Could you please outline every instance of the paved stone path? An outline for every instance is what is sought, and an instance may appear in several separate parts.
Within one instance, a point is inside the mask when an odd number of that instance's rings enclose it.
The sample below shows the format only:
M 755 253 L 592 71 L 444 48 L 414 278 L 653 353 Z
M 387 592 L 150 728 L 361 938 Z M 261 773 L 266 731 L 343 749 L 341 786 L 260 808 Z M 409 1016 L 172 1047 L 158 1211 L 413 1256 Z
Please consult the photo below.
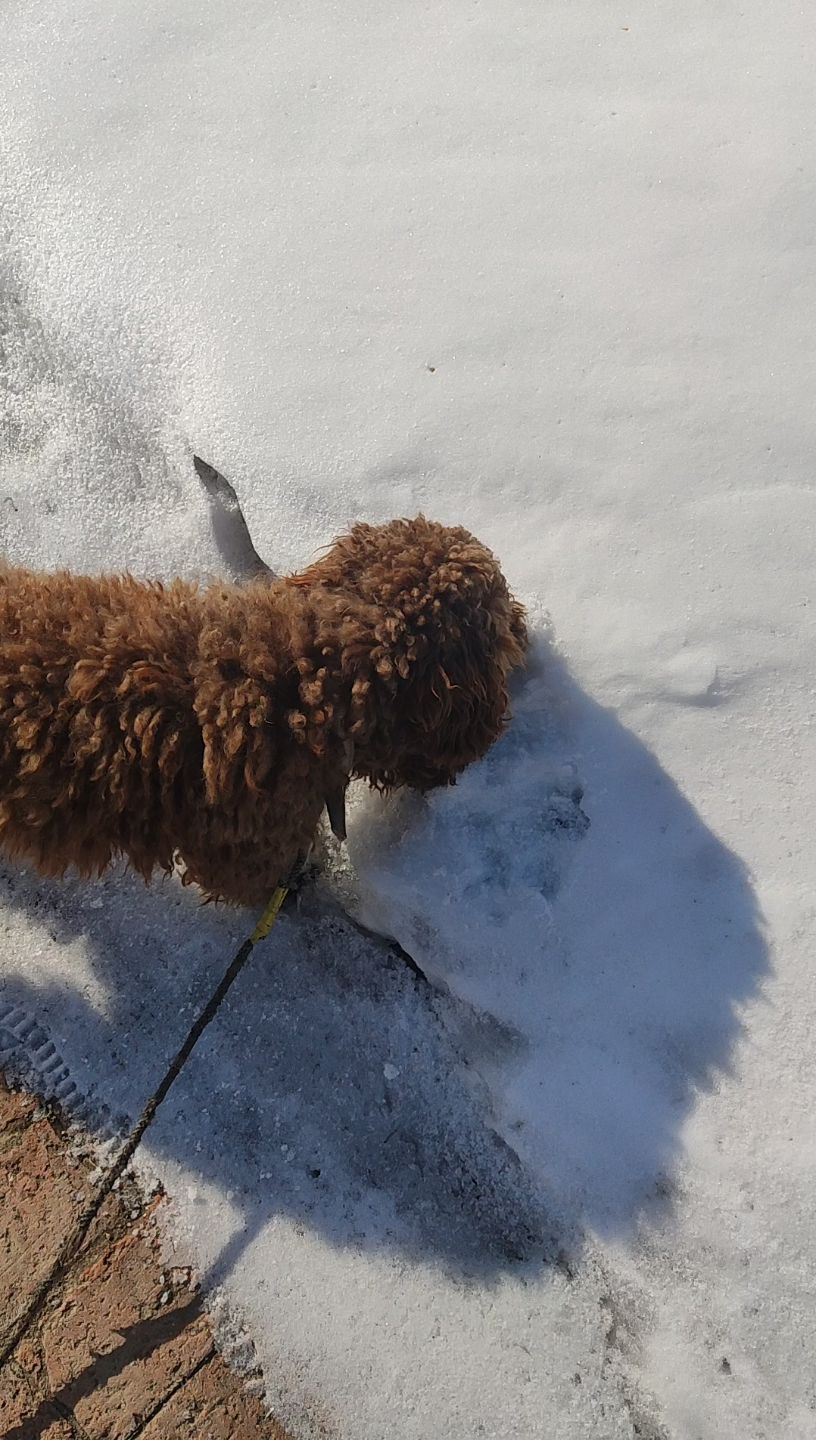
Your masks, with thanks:
M 155 1216 L 158 1199 L 146 1203 L 133 1182 L 126 1180 L 106 1202 L 68 1276 L 0 1378 L 0 1435 L 5 1440 L 226 1440 L 288 1440 L 278 1425 L 263 1414 L 260 1377 L 239 1377 L 230 1371 L 216 1350 L 200 1298 L 187 1271 L 163 1268 Z M 68 1227 L 89 1196 L 91 1160 L 65 1131 L 58 1114 L 28 1095 L 7 1090 L 0 1075 L 0 1329 L 20 1310 L 37 1279 L 47 1270 Z

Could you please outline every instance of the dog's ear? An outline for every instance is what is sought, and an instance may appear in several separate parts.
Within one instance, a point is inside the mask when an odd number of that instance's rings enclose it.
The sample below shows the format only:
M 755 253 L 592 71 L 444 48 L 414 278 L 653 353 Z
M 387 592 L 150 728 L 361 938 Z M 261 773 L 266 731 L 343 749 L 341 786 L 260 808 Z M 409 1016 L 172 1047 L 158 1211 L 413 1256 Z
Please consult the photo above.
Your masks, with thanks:
M 508 671 L 524 664 L 527 642 L 524 608 L 508 594 L 503 579 L 490 576 L 490 591 L 483 602 L 463 611 L 454 603 L 449 623 L 442 624 L 427 655 L 427 673 L 406 687 L 404 708 L 412 730 L 411 757 L 405 769 L 406 782 L 424 789 L 452 783 L 467 765 L 483 756 L 502 732 L 509 717 Z M 417 746 L 417 730 L 425 741 Z
M 331 829 L 337 839 L 345 841 L 347 837 L 346 814 L 346 793 L 350 777 L 354 767 L 354 745 L 352 740 L 348 739 L 344 742 L 344 765 L 343 772 L 336 785 L 326 791 L 325 804 Z
M 483 755 L 502 732 L 508 715 L 509 700 L 506 682 L 507 666 L 499 650 L 491 654 L 465 633 L 457 645 L 449 647 L 442 661 L 434 666 L 425 684 L 408 688 L 414 707 L 413 722 L 421 734 L 427 737 L 427 745 L 423 749 L 429 784 L 451 783 L 466 766 Z

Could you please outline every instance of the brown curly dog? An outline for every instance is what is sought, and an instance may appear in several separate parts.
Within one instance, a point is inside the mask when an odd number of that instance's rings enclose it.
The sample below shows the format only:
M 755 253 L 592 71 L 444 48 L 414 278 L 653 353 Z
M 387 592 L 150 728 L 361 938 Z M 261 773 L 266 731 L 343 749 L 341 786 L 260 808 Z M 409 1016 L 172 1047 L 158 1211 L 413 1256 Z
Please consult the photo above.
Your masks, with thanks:
M 377 788 L 409 786 L 422 790 L 449 783 L 496 740 L 507 718 L 507 671 L 523 662 L 527 642 L 522 607 L 512 599 L 493 555 L 464 529 L 442 527 L 420 516 L 375 527 L 359 523 L 302 574 L 241 585 L 140 582 L 127 575 L 100 578 L 0 569 L 0 850 L 27 858 L 45 874 L 62 874 L 72 864 L 83 876 L 99 873 L 120 853 L 144 876 L 180 863 L 185 880 L 197 883 L 209 898 L 258 905 L 312 842 L 325 804 L 336 833 L 344 834 L 343 796 L 350 776 L 365 777 Z

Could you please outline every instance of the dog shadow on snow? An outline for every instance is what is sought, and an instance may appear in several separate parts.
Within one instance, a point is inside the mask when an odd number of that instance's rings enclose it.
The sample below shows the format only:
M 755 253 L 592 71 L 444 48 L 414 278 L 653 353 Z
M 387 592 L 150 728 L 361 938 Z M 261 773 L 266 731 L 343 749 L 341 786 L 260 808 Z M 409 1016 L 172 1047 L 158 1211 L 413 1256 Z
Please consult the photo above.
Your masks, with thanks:
M 545 686 L 536 667 L 517 688 L 512 726 L 483 763 L 494 822 L 485 838 L 485 815 L 471 817 L 474 835 L 481 827 L 485 875 L 473 843 L 460 899 L 478 919 L 480 903 L 493 916 L 492 983 L 518 998 L 498 1019 L 415 973 L 397 947 L 360 932 L 324 885 L 311 889 L 256 951 L 161 1109 L 148 1140 L 153 1155 L 183 1167 L 178 1182 L 205 1225 L 214 1196 L 231 1217 L 204 1279 L 224 1280 L 266 1221 L 281 1215 L 336 1246 L 392 1252 L 482 1282 L 533 1263 L 573 1263 L 587 1227 L 616 1236 L 669 1207 L 681 1130 L 693 1101 L 728 1072 L 744 1006 L 769 967 L 762 924 L 744 865 L 706 826 L 646 748 L 576 687 L 556 659 L 549 659 Z M 67 1110 L 98 1134 L 118 1134 L 133 1120 L 252 922 L 248 914 L 204 905 L 174 880 L 144 883 L 122 870 L 93 883 L 43 881 L 8 863 L 0 873 L 0 1066 L 38 1091 L 62 1095 Z M 537 935 L 509 924 L 502 954 L 501 895 L 512 911 L 516 891 L 539 922 Z M 499 820 L 496 796 L 514 797 L 513 773 L 523 771 L 528 810 Z M 448 794 L 436 802 L 437 839 L 454 874 L 458 861 L 443 827 Z M 464 952 L 452 983 L 466 994 L 469 957 Z M 529 785 L 540 764 L 541 790 Z

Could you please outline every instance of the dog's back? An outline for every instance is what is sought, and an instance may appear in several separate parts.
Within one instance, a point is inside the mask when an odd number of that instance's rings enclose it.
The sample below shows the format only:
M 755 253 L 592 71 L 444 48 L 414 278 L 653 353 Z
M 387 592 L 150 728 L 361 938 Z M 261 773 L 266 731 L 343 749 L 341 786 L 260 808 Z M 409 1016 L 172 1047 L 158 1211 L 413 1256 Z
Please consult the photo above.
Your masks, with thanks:
M 189 663 L 195 640 L 196 588 L 176 581 L 168 590 L 124 576 L 95 578 L 6 568 L 0 571 L 0 844 L 7 853 L 24 853 L 47 873 L 62 873 L 71 863 L 87 874 L 103 869 L 116 849 L 126 849 L 139 869 L 140 844 L 143 838 L 146 868 L 172 863 L 172 845 L 157 848 L 163 790 L 182 782 L 182 770 L 196 744 L 197 728 L 191 722 Z

